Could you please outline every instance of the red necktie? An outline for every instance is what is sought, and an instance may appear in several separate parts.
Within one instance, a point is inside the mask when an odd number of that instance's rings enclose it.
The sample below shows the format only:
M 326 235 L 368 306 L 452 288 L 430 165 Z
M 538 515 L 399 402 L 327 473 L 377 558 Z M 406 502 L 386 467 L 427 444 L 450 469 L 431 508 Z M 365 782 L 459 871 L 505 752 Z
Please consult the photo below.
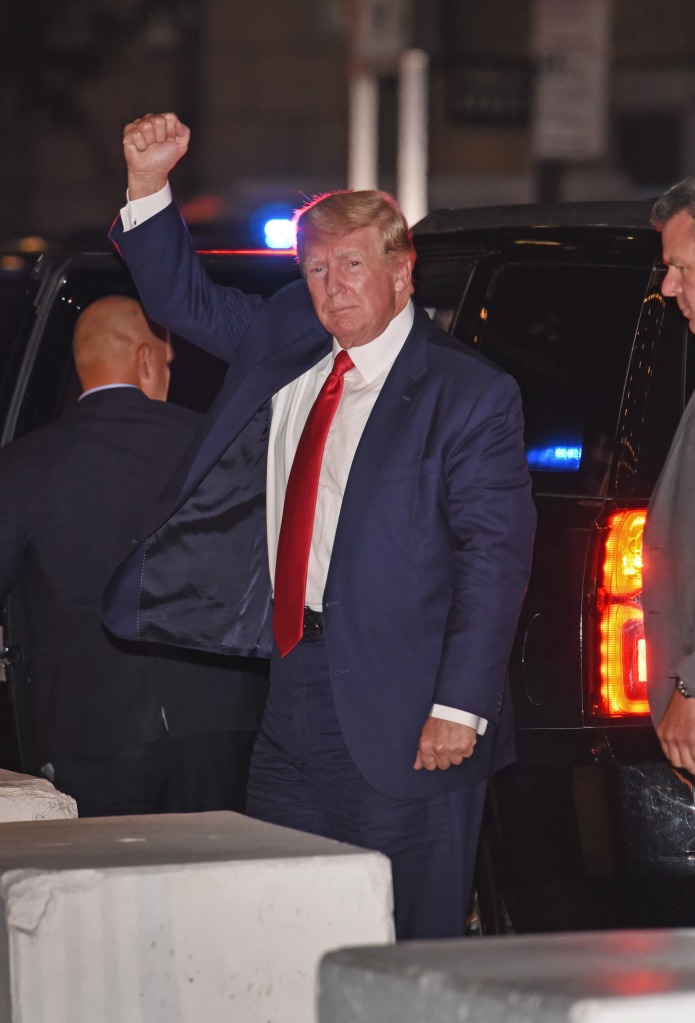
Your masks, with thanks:
M 279 539 L 275 575 L 273 628 L 276 643 L 282 657 L 292 650 L 302 637 L 308 563 L 312 536 L 320 471 L 327 435 L 343 391 L 343 375 L 354 365 L 347 351 L 342 350 L 336 357 L 331 372 L 324 383 L 311 409 L 299 441 L 287 484 Z

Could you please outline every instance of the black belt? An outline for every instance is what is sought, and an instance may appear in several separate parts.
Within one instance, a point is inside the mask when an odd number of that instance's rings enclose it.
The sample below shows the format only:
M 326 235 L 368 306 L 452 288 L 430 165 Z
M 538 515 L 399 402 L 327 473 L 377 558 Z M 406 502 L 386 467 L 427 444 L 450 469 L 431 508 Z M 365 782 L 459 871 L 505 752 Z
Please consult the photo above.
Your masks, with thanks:
M 322 636 L 324 632 L 323 619 L 323 614 L 305 606 L 303 620 L 303 636 L 310 637 Z

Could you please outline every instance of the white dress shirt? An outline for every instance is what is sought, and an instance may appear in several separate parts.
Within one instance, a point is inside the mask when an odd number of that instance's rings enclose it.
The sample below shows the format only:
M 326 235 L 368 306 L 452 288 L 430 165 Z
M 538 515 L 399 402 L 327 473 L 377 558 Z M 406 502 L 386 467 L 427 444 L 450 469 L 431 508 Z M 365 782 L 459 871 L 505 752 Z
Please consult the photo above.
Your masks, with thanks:
M 328 434 L 320 474 L 314 528 L 309 560 L 306 599 L 307 606 L 322 611 L 324 589 L 343 496 L 353 458 L 365 425 L 388 374 L 410 331 L 415 314 L 410 301 L 380 336 L 366 344 L 349 349 L 355 367 L 345 373 L 343 393 Z M 267 537 L 271 581 L 274 576 L 280 526 L 287 482 L 300 437 L 311 407 L 332 367 L 333 361 L 341 346 L 333 338 L 333 351 L 313 367 L 281 389 L 273 398 L 273 411 L 270 430 L 267 475 Z M 166 207 L 173 200 L 168 183 L 161 191 L 141 199 L 129 201 L 121 211 L 123 229 L 128 231 Z M 467 725 L 483 735 L 488 725 L 485 719 L 456 708 L 433 704 L 429 716 Z
M 100 391 L 104 391 L 109 389 L 122 388 L 140 389 L 136 385 L 125 383 L 116 382 L 111 384 L 101 385 L 83 391 L 78 398 L 78 401 L 87 396 Z
M 365 425 L 390 369 L 412 326 L 414 311 L 411 303 L 392 321 L 381 336 L 368 344 L 351 348 L 349 353 L 354 365 L 343 377 L 343 392 L 327 437 L 320 473 L 313 533 L 308 568 L 306 605 L 321 612 L 331 554 L 346 484 L 353 458 Z M 332 352 L 305 373 L 284 387 L 273 399 L 273 413 L 270 432 L 267 486 L 267 523 L 270 569 L 273 578 L 287 481 L 300 437 L 312 406 L 341 348 L 334 338 Z

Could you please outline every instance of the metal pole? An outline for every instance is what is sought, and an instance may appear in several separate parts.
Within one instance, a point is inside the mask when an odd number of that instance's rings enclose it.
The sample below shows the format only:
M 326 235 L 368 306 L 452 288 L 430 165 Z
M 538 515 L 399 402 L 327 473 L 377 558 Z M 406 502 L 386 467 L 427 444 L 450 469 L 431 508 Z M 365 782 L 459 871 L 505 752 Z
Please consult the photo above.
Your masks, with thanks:
M 350 79 L 349 96 L 348 183 L 350 189 L 372 189 L 378 187 L 378 115 L 379 97 L 378 80 L 374 75 L 359 73 Z
M 428 57 L 425 51 L 417 49 L 403 51 L 399 64 L 399 132 L 397 174 L 397 191 L 399 203 L 409 223 L 414 224 L 427 213 L 428 205 L 427 183 L 428 167 Z

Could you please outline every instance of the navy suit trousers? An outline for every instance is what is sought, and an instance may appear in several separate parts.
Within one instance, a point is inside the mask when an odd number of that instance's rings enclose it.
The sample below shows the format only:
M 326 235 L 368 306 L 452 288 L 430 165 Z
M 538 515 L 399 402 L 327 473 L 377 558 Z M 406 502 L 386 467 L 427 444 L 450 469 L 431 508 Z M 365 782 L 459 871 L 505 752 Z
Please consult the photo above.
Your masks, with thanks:
M 399 940 L 456 937 L 464 936 L 468 906 L 487 783 L 430 797 L 407 800 L 394 799 L 377 792 L 357 770 L 343 740 L 334 705 L 324 641 L 320 638 L 306 638 L 282 660 L 275 649 L 271 666 L 270 693 L 261 730 L 253 753 L 247 800 L 247 814 L 259 819 L 385 853 L 391 859 L 394 889 L 396 935 Z

